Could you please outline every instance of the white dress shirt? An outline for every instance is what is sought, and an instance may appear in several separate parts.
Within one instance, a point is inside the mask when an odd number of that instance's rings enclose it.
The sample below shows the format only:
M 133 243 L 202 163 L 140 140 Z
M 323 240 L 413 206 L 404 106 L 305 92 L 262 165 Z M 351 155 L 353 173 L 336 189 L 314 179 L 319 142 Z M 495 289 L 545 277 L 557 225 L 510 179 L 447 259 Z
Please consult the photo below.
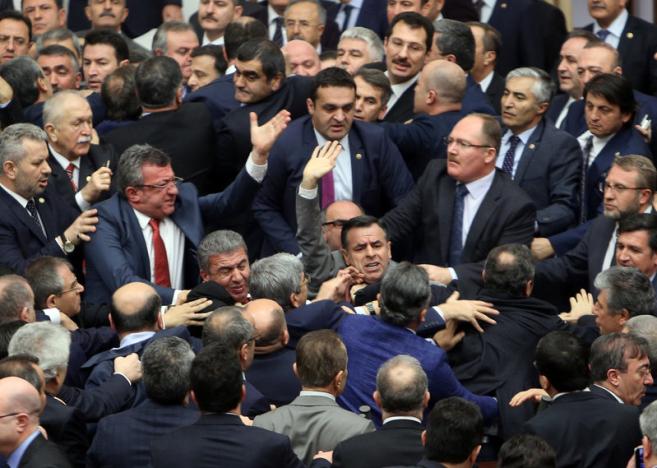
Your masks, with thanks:
M 574 97 L 569 97 L 556 120 L 555 125 L 555 126 L 559 128 L 562 123 L 567 116 L 570 107 L 573 103 L 577 101 Z
M 273 40 L 275 34 L 276 28 L 276 23 L 275 19 L 280 16 L 268 3 L 267 7 L 269 23 L 268 27 L 269 39 Z M 285 45 L 287 42 L 286 30 L 283 15 L 281 18 L 284 21 L 281 23 L 282 35 L 282 45 Z
M 494 70 L 493 70 L 484 78 L 478 83 L 482 91 L 485 93 L 490 85 L 492 81 L 494 74 Z
M 480 21 L 483 23 L 488 23 L 491 17 L 497 2 L 497 0 L 484 0 L 484 3 L 481 9 Z
M 338 156 L 335 168 L 333 169 L 334 191 L 335 200 L 353 200 L 353 184 L 350 149 L 347 135 L 340 140 L 341 150 Z M 316 129 L 313 129 L 319 146 L 322 146 L 328 142 Z
M 386 115 L 392 108 L 407 89 L 415 85 L 419 77 L 419 73 L 412 78 L 405 82 L 397 84 L 391 84 L 392 92 L 387 105 Z M 385 74 L 389 79 L 389 73 L 387 70 Z
M 515 151 L 512 172 L 512 177 L 515 178 L 516 173 L 521 156 L 528 141 L 536 128 L 535 126 L 517 135 L 520 140 L 517 145 Z M 510 147 L 509 141 L 513 134 L 511 131 L 507 130 L 503 136 L 498 156 L 496 162 L 496 166 L 501 169 L 502 169 L 505 157 Z
M 583 151 L 585 150 L 586 144 L 590 136 L 593 136 L 593 145 L 589 157 L 588 163 L 590 167 L 595 160 L 597 156 L 611 139 L 612 139 L 615 133 L 602 138 L 595 136 L 588 130 L 577 138 L 580 145 Z
M 619 16 L 606 28 L 609 33 L 606 38 L 604 42 L 612 46 L 617 49 L 629 16 L 629 14 L 626 9 L 623 9 Z M 593 30 L 594 34 L 603 29 L 599 26 L 597 22 L 593 22 Z
M 207 33 L 204 32 L 202 40 L 202 46 L 209 45 L 214 45 L 223 46 L 224 44 L 224 37 L 223 35 L 220 37 L 212 41 L 208 38 Z

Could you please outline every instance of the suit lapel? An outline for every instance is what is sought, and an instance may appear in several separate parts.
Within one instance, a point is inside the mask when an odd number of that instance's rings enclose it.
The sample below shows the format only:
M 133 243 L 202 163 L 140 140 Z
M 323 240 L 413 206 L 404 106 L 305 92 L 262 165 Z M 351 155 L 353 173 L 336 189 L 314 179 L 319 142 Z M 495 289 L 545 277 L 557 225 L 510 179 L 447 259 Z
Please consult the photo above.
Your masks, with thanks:
M 449 256 L 449 250 L 451 230 L 450 228 L 453 220 L 453 209 L 455 194 L 455 180 L 446 175 L 440 178 L 439 194 L 438 201 L 441 213 L 446 221 L 441 229 L 439 229 L 441 257 L 446 263 Z
M 494 178 L 490 188 L 486 194 L 471 224 L 463 249 L 462 259 L 465 263 L 467 257 L 473 252 L 478 241 L 491 216 L 496 212 L 497 202 L 501 195 L 499 184 L 501 175 L 496 168 Z
M 65 171 L 57 161 L 50 151 L 49 148 L 49 155 L 48 162 L 52 170 L 50 178 L 53 180 L 53 185 L 62 196 L 63 197 L 74 196 L 75 194 L 72 188 L 69 177 Z
M 129 237 L 135 242 L 139 251 L 139 259 L 142 267 L 143 277 L 150 278 L 151 273 L 147 247 L 144 238 L 143 233 L 133 209 L 127 201 L 123 197 L 119 197 L 120 210 L 125 221 L 126 225 L 125 227 Z
M 352 181 L 352 199 L 357 201 L 361 199 L 361 189 L 367 185 L 363 179 L 363 166 L 365 163 L 364 147 L 353 126 L 348 135 L 350 150 Z
M 539 147 L 541 141 L 545 130 L 545 122 L 543 118 L 532 133 L 524 148 L 520 158 L 514 179 L 519 184 L 520 184 L 525 174 L 536 151 Z
M 29 214 L 26 209 L 19 204 L 12 196 L 7 193 L 4 189 L 0 188 L 0 200 L 1 198 L 12 212 L 13 212 L 14 216 L 22 222 L 44 245 L 47 241 L 42 231 Z M 37 196 L 36 204 L 39 204 Z
M 634 19 L 629 15 L 624 29 L 619 40 L 618 49 L 619 54 L 621 57 L 625 56 L 632 55 L 631 50 L 634 45 L 633 43 L 633 39 L 636 35 L 636 31 L 634 31 Z

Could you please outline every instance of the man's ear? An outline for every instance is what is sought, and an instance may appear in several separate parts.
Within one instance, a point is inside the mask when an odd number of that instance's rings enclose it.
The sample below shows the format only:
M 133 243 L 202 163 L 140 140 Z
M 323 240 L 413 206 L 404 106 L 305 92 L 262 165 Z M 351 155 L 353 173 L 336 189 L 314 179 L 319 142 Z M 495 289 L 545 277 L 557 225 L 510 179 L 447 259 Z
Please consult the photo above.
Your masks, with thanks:
M 606 374 L 607 378 L 606 380 L 612 385 L 617 387 L 620 383 L 619 371 L 616 369 L 608 369 Z
M 426 446 L 426 438 L 427 440 L 426 430 L 423 430 L 421 434 L 421 441 L 423 446 Z
M 341 248 L 340 251 L 344 261 L 347 266 L 351 265 L 350 264 L 350 262 L 347 251 L 343 248 Z
M 285 78 L 284 77 L 281 73 L 279 73 L 273 77 L 271 81 L 271 85 L 273 92 L 278 91 L 281 87 Z
M 290 302 L 293 307 L 296 308 L 300 307 L 302 305 L 301 302 L 297 293 L 291 293 L 290 296 Z
M 46 299 L 45 303 L 45 307 L 48 308 L 53 308 L 57 307 L 56 301 L 57 295 L 53 294 L 50 294 Z
M 286 327 L 283 331 L 282 338 L 282 342 L 283 346 L 286 346 L 289 342 L 290 337 L 287 329 Z
M 372 395 L 373 397 L 373 399 L 376 405 L 381 408 L 382 407 L 382 403 L 380 394 L 378 390 L 375 390 Z
M 292 369 L 294 374 L 298 379 L 299 377 L 298 371 L 297 369 L 297 365 L 295 361 L 292 365 Z

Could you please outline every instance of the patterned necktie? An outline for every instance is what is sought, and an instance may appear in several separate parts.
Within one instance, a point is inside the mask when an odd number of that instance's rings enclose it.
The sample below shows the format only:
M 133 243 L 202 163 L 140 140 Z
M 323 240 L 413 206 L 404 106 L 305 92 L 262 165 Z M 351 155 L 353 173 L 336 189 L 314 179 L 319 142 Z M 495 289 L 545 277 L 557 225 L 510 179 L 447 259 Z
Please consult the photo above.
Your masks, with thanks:
M 464 202 L 465 196 L 469 193 L 467 187 L 463 184 L 457 184 L 454 202 L 450 241 L 449 260 L 449 265 L 454 266 L 461 263 L 461 259 L 463 247 L 463 228 Z
M 593 134 L 586 141 L 583 151 L 583 157 L 580 184 L 580 222 L 584 222 L 588 219 L 587 214 L 587 202 L 586 198 L 587 184 L 587 175 L 591 154 L 593 147 Z
M 274 35 L 272 39 L 272 43 L 273 42 L 280 47 L 282 47 L 283 43 L 283 35 L 282 30 L 283 22 L 283 18 L 279 16 L 274 19 L 275 25 L 275 30 Z
M 171 287 L 170 275 L 169 270 L 167 252 L 162 238 L 161 238 L 159 226 L 161 220 L 151 219 L 148 224 L 149 224 L 152 230 L 152 237 L 154 256 L 155 283 L 161 286 L 169 288 Z
M 504 158 L 502 168 L 503 171 L 513 178 L 513 169 L 515 157 L 515 153 L 518 145 L 521 141 L 519 137 L 515 135 L 512 135 L 509 140 L 509 148 Z
M 342 10 L 344 14 L 344 19 L 341 27 L 341 31 L 344 32 L 347 28 L 348 30 L 350 18 L 352 11 L 354 8 L 352 5 L 348 4 L 343 4 L 342 6 Z
M 77 186 L 74 180 L 74 173 L 76 166 L 71 163 L 69 163 L 65 170 L 67 174 L 72 188 L 74 192 L 77 192 Z
M 45 236 L 45 230 L 40 220 L 36 206 L 33 200 L 29 199 L 26 205 L 26 209 L 36 224 L 41 230 L 44 234 Z
M 600 40 L 604 42 L 609 35 L 610 33 L 611 32 L 605 29 L 600 29 L 596 34 Z

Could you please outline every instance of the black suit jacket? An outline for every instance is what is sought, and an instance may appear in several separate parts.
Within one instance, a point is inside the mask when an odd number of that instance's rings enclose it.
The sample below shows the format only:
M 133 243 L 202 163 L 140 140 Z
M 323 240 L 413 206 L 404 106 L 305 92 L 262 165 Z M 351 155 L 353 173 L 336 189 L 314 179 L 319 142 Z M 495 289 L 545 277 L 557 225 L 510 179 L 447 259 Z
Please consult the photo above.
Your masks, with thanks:
M 493 77 L 485 93 L 494 109 L 495 109 L 497 115 L 501 115 L 501 99 L 504 91 L 505 85 L 505 79 L 500 75 L 496 72 L 493 72 Z
M 22 457 L 18 466 L 20 468 L 71 468 L 72 466 L 60 448 L 55 443 L 46 440 L 40 433 L 27 448 Z
M 380 0 L 363 0 L 355 25 L 367 28 L 375 32 L 382 40 L 387 32 L 388 26 L 385 4 Z M 340 10 L 341 3 L 325 2 L 321 3 L 327 10 L 327 18 L 335 21 L 336 17 Z M 338 28 L 343 27 L 339 23 Z
M 79 411 L 75 407 L 67 406 L 59 400 L 47 394 L 46 405 L 43 412 L 40 416 L 40 424 L 46 431 L 50 441 L 56 444 L 64 450 L 71 464 L 77 467 L 84 467 L 86 452 L 89 446 L 89 440 L 84 420 Z
M 246 376 L 249 382 L 263 394 L 269 404 L 275 405 L 277 407 L 288 404 L 298 396 L 301 388 L 298 378 L 293 373 L 292 366 L 296 358 L 295 350 L 290 348 L 285 347 L 268 354 L 256 354 L 252 364 L 246 372 Z
M 424 448 L 421 441 L 421 434 L 424 428 L 422 424 L 409 420 L 396 420 L 384 424 L 379 430 L 350 438 L 338 444 L 333 451 L 333 468 L 376 468 L 393 465 L 416 465 L 424 455 Z
M 395 122 L 404 123 L 413 117 L 414 113 L 414 98 L 415 84 L 413 84 L 403 93 L 391 108 L 389 108 L 383 119 L 386 122 Z
M 546 117 L 549 118 L 556 126 L 556 122 L 559 116 L 570 97 L 567 93 L 561 93 L 563 94 L 558 94 L 550 101 L 550 105 L 546 113 Z M 561 126 L 562 127 L 565 122 L 565 118 Z

